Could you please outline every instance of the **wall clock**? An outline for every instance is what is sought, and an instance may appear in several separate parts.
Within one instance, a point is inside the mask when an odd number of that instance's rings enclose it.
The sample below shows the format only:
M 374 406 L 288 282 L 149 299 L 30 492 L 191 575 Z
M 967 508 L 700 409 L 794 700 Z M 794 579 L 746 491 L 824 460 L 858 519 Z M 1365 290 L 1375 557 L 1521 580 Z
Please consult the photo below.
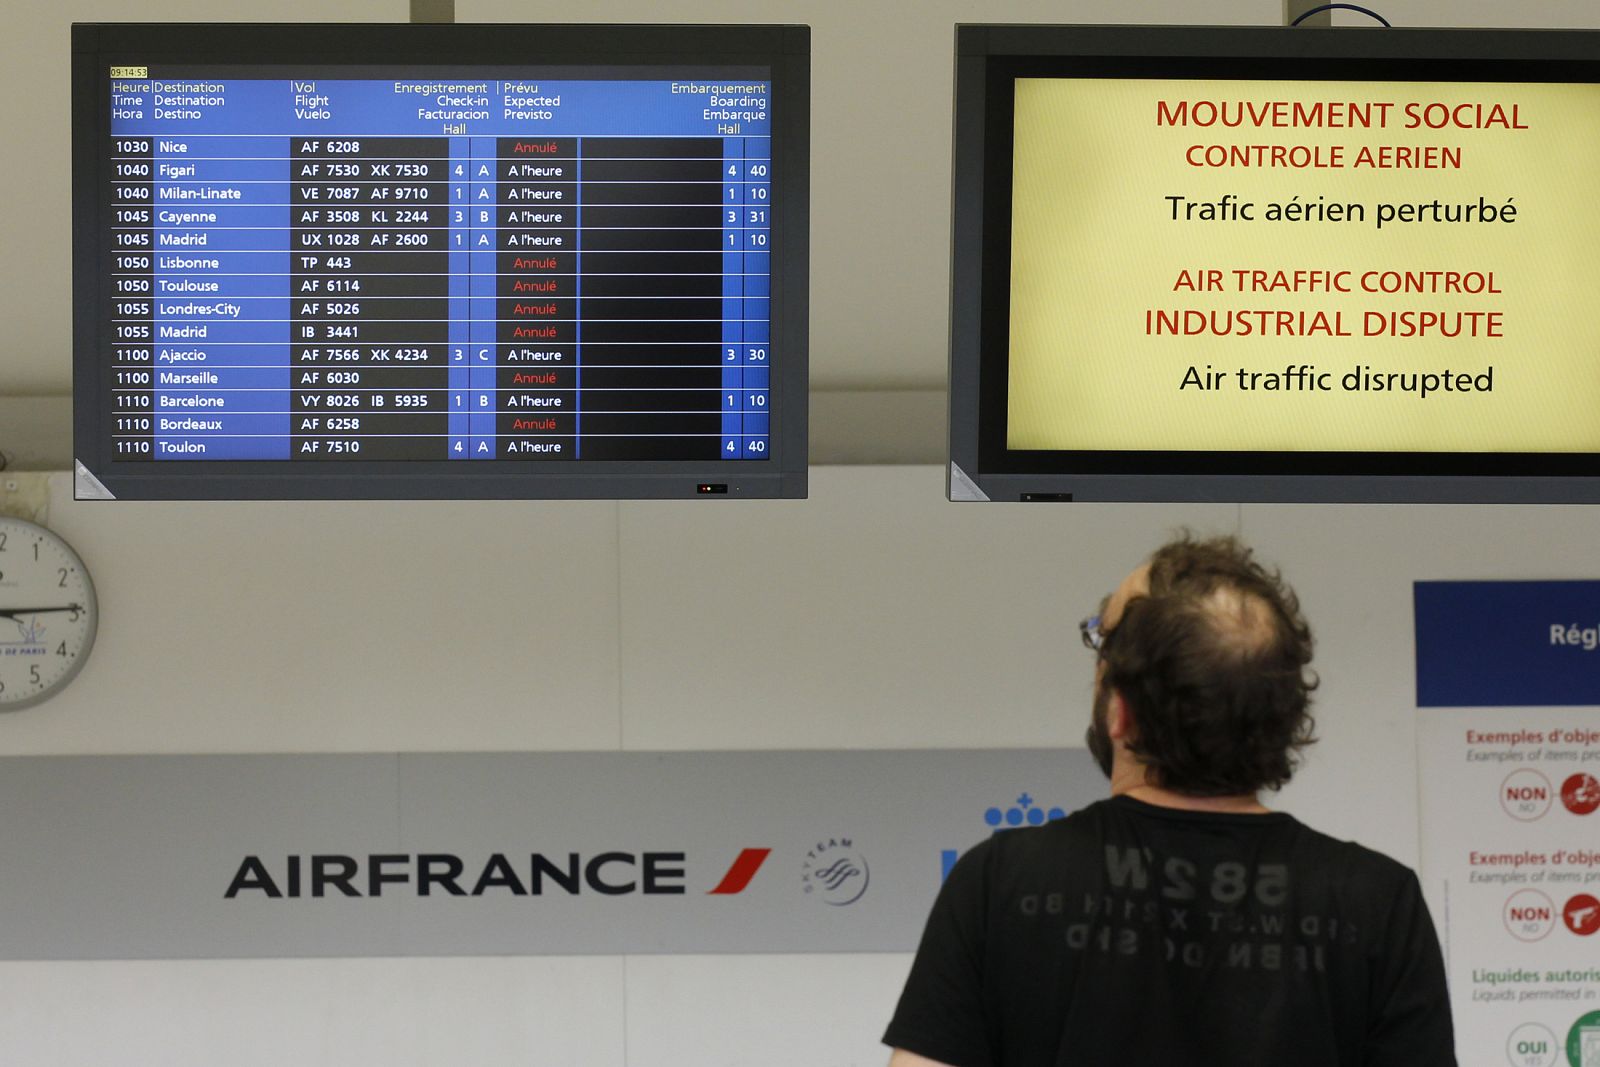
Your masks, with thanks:
M 82 667 L 95 641 L 98 615 L 96 594 L 88 571 L 75 551 L 61 537 L 42 527 L 19 519 L 0 516 L 0 712 L 22 709 L 45 700 L 67 685 Z

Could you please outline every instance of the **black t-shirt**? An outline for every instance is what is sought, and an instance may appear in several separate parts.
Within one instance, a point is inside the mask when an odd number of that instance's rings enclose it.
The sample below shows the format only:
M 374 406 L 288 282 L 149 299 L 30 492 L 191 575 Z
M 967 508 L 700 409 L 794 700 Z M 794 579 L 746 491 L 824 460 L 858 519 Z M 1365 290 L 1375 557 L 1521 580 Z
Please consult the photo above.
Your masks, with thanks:
M 957 1067 L 1132 1067 L 1181 1065 L 1331 1067 L 1454 1067 L 1453 1035 L 1440 948 L 1415 875 L 1378 852 L 1316 832 L 1286 814 L 1214 814 L 1159 808 L 1121 795 L 1044 826 L 998 833 L 959 860 L 937 899 L 885 1043 Z

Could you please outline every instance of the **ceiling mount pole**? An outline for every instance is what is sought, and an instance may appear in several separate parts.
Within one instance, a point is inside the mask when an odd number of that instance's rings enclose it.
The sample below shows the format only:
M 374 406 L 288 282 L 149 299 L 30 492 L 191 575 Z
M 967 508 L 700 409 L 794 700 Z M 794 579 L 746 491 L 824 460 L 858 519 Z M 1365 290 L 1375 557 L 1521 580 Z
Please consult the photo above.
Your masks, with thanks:
M 1292 26 L 1296 19 L 1312 8 L 1321 6 L 1326 0 L 1283 0 L 1283 25 Z M 1332 27 L 1332 11 L 1322 11 L 1307 18 L 1300 25 L 1304 27 Z M 414 12 L 421 0 L 412 0 Z M 417 21 L 414 13 L 413 21 Z
M 410 0 L 410 23 L 455 23 L 455 0 Z M 1285 0 L 1286 4 L 1291 0 Z

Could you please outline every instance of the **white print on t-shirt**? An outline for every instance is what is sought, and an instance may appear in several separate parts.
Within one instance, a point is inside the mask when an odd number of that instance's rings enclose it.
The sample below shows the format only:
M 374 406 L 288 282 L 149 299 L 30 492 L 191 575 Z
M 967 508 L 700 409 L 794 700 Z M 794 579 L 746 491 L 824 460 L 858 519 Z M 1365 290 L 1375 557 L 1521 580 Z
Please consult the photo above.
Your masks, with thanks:
M 1107 845 L 1105 851 L 1107 894 L 1084 893 L 1069 901 L 1067 892 L 1026 894 L 1015 902 L 1019 913 L 1026 918 L 1049 916 L 1077 918 L 1064 929 L 1069 949 L 1132 956 L 1156 950 L 1169 963 L 1198 968 L 1217 963 L 1231 969 L 1326 971 L 1328 947 L 1356 945 L 1359 933 L 1353 925 L 1334 916 L 1289 914 L 1287 907 L 1290 887 L 1288 866 L 1264 863 L 1253 867 L 1237 861 L 1221 861 L 1206 867 L 1180 856 L 1166 856 L 1158 865 L 1151 851 Z

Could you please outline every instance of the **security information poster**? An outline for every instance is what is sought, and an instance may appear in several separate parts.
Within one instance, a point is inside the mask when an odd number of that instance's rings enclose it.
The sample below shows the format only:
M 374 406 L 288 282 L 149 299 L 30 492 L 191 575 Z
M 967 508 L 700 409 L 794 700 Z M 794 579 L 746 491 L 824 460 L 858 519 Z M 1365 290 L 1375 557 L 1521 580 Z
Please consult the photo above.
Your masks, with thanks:
M 1592 307 L 1592 279 L 1600 273 L 1600 213 L 1591 186 L 1600 166 L 1600 85 L 1024 78 L 1015 83 L 1008 449 L 1588 452 L 1600 450 L 1600 343 Z
M 1422 582 L 1415 585 L 1423 883 L 1445 946 L 1460 1064 L 1467 1067 L 1600 1067 L 1600 708 L 1600 581 L 1557 582 Z

